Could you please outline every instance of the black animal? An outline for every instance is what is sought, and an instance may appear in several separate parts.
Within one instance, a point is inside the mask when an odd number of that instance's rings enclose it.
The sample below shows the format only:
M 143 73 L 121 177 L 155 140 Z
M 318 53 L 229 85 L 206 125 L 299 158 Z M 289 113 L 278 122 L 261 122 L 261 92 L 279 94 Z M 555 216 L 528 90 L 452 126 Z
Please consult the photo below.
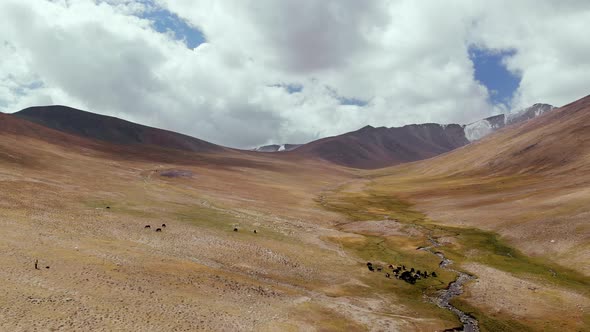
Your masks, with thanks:
M 145 225 L 144 228 L 147 229 L 152 227 L 149 225 Z
M 233 231 L 236 232 L 238 231 L 238 228 L 234 228 Z
M 400 279 L 404 280 L 406 282 L 411 284 L 415 284 L 416 283 L 416 279 L 412 274 L 411 272 L 407 271 L 406 271 L 401 274 Z
M 398 274 L 399 273 L 401 269 L 398 267 L 396 268 L 392 271 L 396 274 Z
M 382 267 L 380 266 L 378 266 L 377 269 L 378 272 L 381 272 L 382 271 Z
M 371 262 L 368 262 L 367 265 L 367 269 L 368 267 L 369 271 L 373 272 L 374 270 L 374 268 Z
M 431 274 L 432 277 L 437 277 L 436 271 L 435 273 L 434 270 Z
M 405 272 L 406 268 L 405 265 L 402 265 L 402 270 L 404 270 Z
M 49 269 L 50 267 L 51 266 L 46 266 L 46 269 Z
M 390 278 L 390 274 L 388 273 L 385 274 L 386 278 Z
M 414 273 L 415 271 L 416 270 L 412 267 L 410 271 L 410 272 Z
M 252 231 L 254 232 L 252 233 L 257 234 L 257 230 L 256 229 Z
M 422 275 L 424 278 L 428 278 L 428 272 L 426 271 L 424 271 Z
M 366 266 L 367 265 L 368 266 L 372 266 L 372 263 L 371 262 L 367 262 Z
M 390 264 L 388 267 L 390 269 L 394 269 L 393 265 Z
M 110 209 L 110 206 L 106 206 L 106 209 Z
M 161 227 L 165 228 L 166 226 L 166 224 L 162 224 Z
M 156 232 L 160 232 L 163 230 L 160 228 L 156 228 L 155 232 L 156 230 Z

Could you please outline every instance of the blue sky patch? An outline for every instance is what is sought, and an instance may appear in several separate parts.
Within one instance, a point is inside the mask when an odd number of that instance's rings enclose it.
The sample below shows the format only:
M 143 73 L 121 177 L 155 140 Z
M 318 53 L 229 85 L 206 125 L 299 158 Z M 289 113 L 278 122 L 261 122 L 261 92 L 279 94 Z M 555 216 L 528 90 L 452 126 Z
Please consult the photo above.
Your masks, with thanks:
M 355 98 L 340 97 L 336 98 L 339 100 L 341 105 L 352 105 L 362 107 L 367 105 L 368 103 L 367 101 Z
M 490 101 L 494 104 L 503 104 L 508 106 L 521 81 L 521 77 L 510 72 L 502 61 L 507 57 L 513 56 L 517 52 L 514 50 L 500 50 L 500 51 L 471 47 L 469 50 L 469 56 L 474 65 L 475 73 L 475 79 L 484 85 L 488 89 L 490 96 Z
M 153 26 L 155 30 L 161 33 L 167 33 L 171 32 L 175 38 L 175 39 L 184 41 L 188 48 L 193 49 L 206 41 L 202 32 L 196 28 L 190 25 L 184 20 L 177 15 L 162 7 L 156 6 L 154 10 L 146 11 L 141 17 L 149 20 L 153 22 Z

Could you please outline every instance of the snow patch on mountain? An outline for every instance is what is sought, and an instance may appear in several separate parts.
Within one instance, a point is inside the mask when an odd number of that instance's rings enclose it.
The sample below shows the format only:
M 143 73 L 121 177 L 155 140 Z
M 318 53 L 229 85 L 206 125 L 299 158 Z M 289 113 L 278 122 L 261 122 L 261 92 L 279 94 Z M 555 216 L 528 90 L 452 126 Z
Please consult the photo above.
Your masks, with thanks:
M 464 129 L 466 138 L 471 142 L 478 140 L 488 135 L 494 131 L 491 124 L 486 120 L 485 119 L 466 125 Z
M 554 106 L 546 104 L 535 104 L 526 108 L 497 115 L 468 124 L 464 128 L 466 138 L 472 142 L 480 139 L 508 125 L 527 121 L 554 109 Z

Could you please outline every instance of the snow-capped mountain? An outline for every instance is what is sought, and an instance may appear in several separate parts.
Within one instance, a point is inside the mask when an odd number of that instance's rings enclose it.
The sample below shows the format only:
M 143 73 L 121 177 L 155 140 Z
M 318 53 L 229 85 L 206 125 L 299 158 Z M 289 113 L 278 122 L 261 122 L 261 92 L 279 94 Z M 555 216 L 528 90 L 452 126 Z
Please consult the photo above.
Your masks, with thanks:
M 290 151 L 295 149 L 302 145 L 303 144 L 282 144 L 280 145 L 276 144 L 272 144 L 274 145 L 269 145 L 258 147 L 253 149 L 253 151 L 262 152 L 277 152 Z
M 480 139 L 508 125 L 514 124 L 532 119 L 554 109 L 554 106 L 546 104 L 535 104 L 532 106 L 519 110 L 497 115 L 480 120 L 469 124 L 464 127 L 465 135 L 468 140 L 472 142 Z

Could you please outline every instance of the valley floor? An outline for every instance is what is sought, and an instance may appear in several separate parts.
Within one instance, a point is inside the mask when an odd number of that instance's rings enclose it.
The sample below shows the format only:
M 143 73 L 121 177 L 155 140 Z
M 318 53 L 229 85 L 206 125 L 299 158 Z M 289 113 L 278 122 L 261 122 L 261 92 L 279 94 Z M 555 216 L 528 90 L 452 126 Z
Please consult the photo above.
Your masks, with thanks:
M 590 284 L 586 267 L 567 268 L 526 254 L 491 231 L 468 226 L 431 219 L 427 210 L 410 204 L 401 182 L 395 191 L 382 185 L 392 178 L 376 181 L 375 175 L 309 162 L 297 163 L 251 159 L 252 166 L 267 163 L 265 167 L 191 165 L 108 158 L 97 152 L 74 153 L 49 144 L 28 155 L 3 156 L 0 160 L 0 252 L 0 331 L 90 330 L 95 331 L 187 331 L 197 330 L 244 331 L 440 331 L 462 325 L 453 313 L 436 305 L 433 300 L 457 277 L 456 273 L 439 267 L 440 257 L 416 248 L 430 246 L 432 238 L 442 245 L 436 249 L 454 261 L 454 267 L 478 278 L 466 285 L 464 294 L 452 300 L 452 304 L 477 318 L 483 331 L 522 330 L 582 331 L 590 328 Z M 384 275 L 390 264 L 437 272 L 438 277 L 420 280 L 414 285 Z M 386 269 L 380 272 L 367 270 L 367 260 Z M 161 176 L 165 170 L 181 170 L 179 177 Z

